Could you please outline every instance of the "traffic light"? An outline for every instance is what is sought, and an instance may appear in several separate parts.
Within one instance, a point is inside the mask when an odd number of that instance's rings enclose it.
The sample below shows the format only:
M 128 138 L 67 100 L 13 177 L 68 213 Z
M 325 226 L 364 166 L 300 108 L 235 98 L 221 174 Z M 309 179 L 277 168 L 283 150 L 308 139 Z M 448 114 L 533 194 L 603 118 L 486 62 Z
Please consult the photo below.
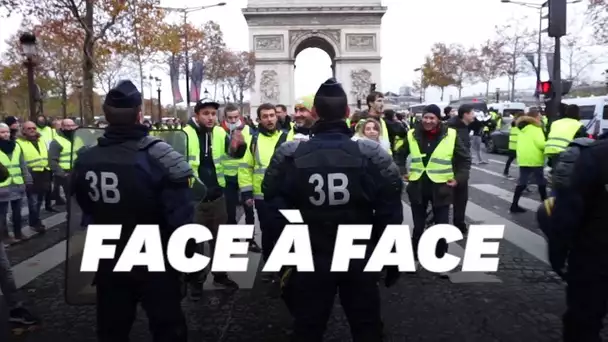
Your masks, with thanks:
M 546 97 L 550 98 L 554 97 L 554 88 L 552 82 L 553 81 L 542 81 L 544 82 L 539 82 L 537 89 L 538 92 Z M 561 95 L 565 95 L 569 93 L 571 89 L 572 85 L 572 81 L 565 80 L 561 80 Z
M 567 0 L 548 0 L 548 19 L 549 24 L 547 29 L 549 37 L 553 37 L 557 38 L 565 36 L 567 33 Z

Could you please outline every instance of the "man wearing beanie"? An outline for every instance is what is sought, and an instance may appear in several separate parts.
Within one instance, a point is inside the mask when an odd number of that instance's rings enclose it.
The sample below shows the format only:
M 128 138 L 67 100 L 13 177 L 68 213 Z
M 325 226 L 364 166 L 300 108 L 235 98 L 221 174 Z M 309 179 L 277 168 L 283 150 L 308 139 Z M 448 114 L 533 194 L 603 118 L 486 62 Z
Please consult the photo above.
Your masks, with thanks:
M 424 107 L 421 124 L 410 130 L 403 148 L 403 154 L 411 156 L 411 163 L 409 173 L 406 178 L 409 182 L 407 190 L 410 201 L 414 225 L 412 241 L 416 259 L 419 240 L 426 228 L 427 208 L 430 202 L 433 208 L 434 224 L 449 224 L 449 208 L 453 201 L 454 190 L 459 183 L 464 184 L 467 180 L 471 162 L 469 153 L 460 139 L 456 130 L 447 127 L 441 120 L 441 111 L 439 107 L 433 104 Z M 436 248 L 436 255 L 439 259 L 447 252 L 448 246 L 445 239 L 441 239 Z
M 283 270 L 283 297 L 294 318 L 294 331 L 292 341 L 322 341 L 328 314 L 332 310 L 335 293 L 339 292 L 355 341 L 381 341 L 383 336 L 378 283 L 380 279 L 380 273 L 362 272 L 370 257 L 351 261 L 348 272 L 330 272 L 338 226 L 342 224 L 373 224 L 372 238 L 368 242 L 367 250 L 372 251 L 387 224 L 400 224 L 403 220 L 401 199 L 402 183 L 399 170 L 389 154 L 377 142 L 366 140 L 352 141 L 350 130 L 346 123 L 349 111 L 347 97 L 340 83 L 331 78 L 321 85 L 315 96 L 312 111 L 320 118 L 313 127 L 311 140 L 287 142 L 278 148 L 266 172 L 262 187 L 266 204 L 274 213 L 267 221 L 266 229 L 272 229 L 276 240 L 287 222 L 277 212 L 281 209 L 298 209 L 309 230 L 315 268 L 314 272 L 298 272 L 293 267 Z M 384 284 L 389 287 L 397 281 L 398 271 L 394 267 L 389 270 Z M 272 254 L 272 258 L 281 258 L 285 256 Z
M 130 272 L 112 272 L 137 224 L 159 225 L 164 249 L 172 232 L 180 226 L 193 223 L 193 207 L 190 200 L 189 181 L 193 173 L 185 158 L 164 141 L 148 135 L 148 129 L 142 124 L 143 118 L 141 111 L 142 95 L 131 81 L 123 81 L 107 93 L 103 107 L 105 117 L 109 124 L 97 145 L 80 151 L 71 174 L 74 194 L 85 221 L 91 224 L 122 225 L 122 232 L 115 258 L 101 260 L 95 278 L 97 294 L 97 324 L 98 340 L 104 342 L 127 341 L 139 301 L 146 312 L 153 341 L 187 342 L 187 328 L 181 307 L 182 293 L 181 278 L 177 271 L 169 269 L 165 272 L 149 272 L 146 267 L 137 266 Z
M 317 115 L 312 110 L 314 99 L 314 95 L 306 96 L 297 99 L 295 107 L 294 118 L 295 123 L 289 133 L 294 136 L 293 140 L 300 141 L 306 141 L 310 139 L 311 131 L 314 124 L 318 119 Z

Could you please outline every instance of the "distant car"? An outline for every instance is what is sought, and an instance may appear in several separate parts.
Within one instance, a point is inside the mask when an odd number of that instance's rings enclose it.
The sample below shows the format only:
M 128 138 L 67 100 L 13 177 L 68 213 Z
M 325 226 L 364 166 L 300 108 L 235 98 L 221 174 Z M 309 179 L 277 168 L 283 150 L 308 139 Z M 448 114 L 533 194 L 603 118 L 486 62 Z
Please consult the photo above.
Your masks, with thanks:
M 490 134 L 490 138 L 486 144 L 486 148 L 489 153 L 505 153 L 508 151 L 509 137 L 511 125 L 509 121 L 509 125 L 503 125 L 500 130 L 496 130 Z

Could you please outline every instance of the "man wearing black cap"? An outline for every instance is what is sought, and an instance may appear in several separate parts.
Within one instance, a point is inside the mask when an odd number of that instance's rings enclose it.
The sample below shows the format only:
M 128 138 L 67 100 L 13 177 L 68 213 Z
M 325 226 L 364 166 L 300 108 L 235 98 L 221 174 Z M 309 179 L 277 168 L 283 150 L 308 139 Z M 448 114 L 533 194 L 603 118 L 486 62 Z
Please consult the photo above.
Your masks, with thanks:
M 141 94 L 131 81 L 123 81 L 107 93 L 103 107 L 105 117 L 109 124 L 96 146 L 81 151 L 73 167 L 72 180 L 74 195 L 87 221 L 93 224 L 122 224 L 122 232 L 115 259 L 101 259 L 95 279 L 97 294 L 97 322 L 98 340 L 104 342 L 127 341 L 139 302 L 147 313 L 154 341 L 187 342 L 187 329 L 181 308 L 182 290 L 179 272 L 169 268 L 166 272 L 148 272 L 146 268 L 138 267 L 127 273 L 115 273 L 113 270 L 136 224 L 146 224 L 159 225 L 165 248 L 172 232 L 180 226 L 193 222 L 193 211 L 189 182 L 193 173 L 185 158 L 166 143 L 157 138 L 148 136 L 148 130 L 142 123 Z
M 411 205 L 414 227 L 412 239 L 416 258 L 419 241 L 426 227 L 427 211 L 428 203 L 433 206 L 434 224 L 449 224 L 449 208 L 453 200 L 454 189 L 460 183 L 467 183 L 471 159 L 469 152 L 459 138 L 456 130 L 449 128 L 441 122 L 441 109 L 434 104 L 424 107 L 421 124 L 408 132 L 407 139 L 403 147 L 405 156 L 411 155 L 410 173 L 406 177 L 409 182 L 407 190 Z M 445 239 L 440 239 L 436 249 L 436 257 L 441 258 L 447 251 L 448 247 Z
M 279 209 L 299 209 L 304 222 L 308 225 L 315 267 L 315 272 L 299 272 L 293 268 L 286 269 L 283 278 L 283 296 L 295 319 L 293 341 L 321 341 L 333 305 L 336 292 L 340 293 L 340 298 L 349 321 L 354 341 L 383 341 L 378 283 L 381 274 L 363 271 L 368 259 L 387 224 L 401 224 L 403 220 L 401 199 L 402 181 L 399 170 L 389 154 L 377 142 L 366 140 L 352 141 L 350 130 L 345 121 L 348 116 L 348 106 L 347 97 L 340 83 L 332 78 L 322 84 L 315 96 L 313 110 L 319 118 L 312 131 L 313 135 L 310 140 L 287 142 L 277 149 L 267 170 L 262 186 L 265 202 L 275 212 Z M 366 249 L 366 259 L 351 260 L 349 272 L 329 272 L 339 224 L 373 224 L 373 230 Z M 286 222 L 273 214 L 266 228 L 277 230 L 272 234 L 278 238 Z M 395 267 L 390 267 L 385 282 L 386 286 L 391 286 L 397 281 L 398 273 Z
M 243 136 L 241 131 L 233 132 L 234 136 L 230 137 L 218 123 L 217 112 L 220 104 L 208 97 L 197 102 L 194 108 L 194 114 L 184 129 L 188 137 L 188 161 L 197 176 L 206 185 L 206 191 L 202 193 L 193 187 L 194 200 L 197 202 L 195 208 L 195 223 L 201 224 L 210 229 L 215 238 L 220 224 L 226 224 L 228 219 L 224 189 L 226 185 L 223 159 L 228 155 L 234 158 L 242 158 L 245 149 Z M 203 271 L 190 274 L 187 276 L 191 299 L 196 301 L 201 298 L 204 280 Z M 228 277 L 227 272 L 214 272 L 214 286 L 232 289 L 238 289 L 238 284 Z M 214 238 L 211 242 L 211 247 L 214 248 Z

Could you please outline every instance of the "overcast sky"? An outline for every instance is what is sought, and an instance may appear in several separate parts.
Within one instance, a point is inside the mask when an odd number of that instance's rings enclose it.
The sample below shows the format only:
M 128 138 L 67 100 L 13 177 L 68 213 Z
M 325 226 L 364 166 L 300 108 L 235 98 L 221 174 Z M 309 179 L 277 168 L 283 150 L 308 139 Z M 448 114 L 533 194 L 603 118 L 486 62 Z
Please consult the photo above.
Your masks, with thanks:
M 495 25 L 506 23 L 515 18 L 528 17 L 524 20 L 531 27 L 538 27 L 538 11 L 513 4 L 504 4 L 497 0 L 383 0 L 383 4 L 389 7 L 382 25 L 382 84 L 378 86 L 383 91 L 397 91 L 401 85 L 409 85 L 421 76 L 413 70 L 422 64 L 425 56 L 434 42 L 459 43 L 468 46 L 476 46 L 493 35 Z M 226 6 L 206 10 L 190 15 L 190 21 L 197 24 L 212 19 L 220 24 L 228 47 L 235 50 L 249 50 L 249 45 L 247 26 L 240 9 L 246 6 L 248 0 L 225 0 Z M 296 59 L 296 94 L 300 96 L 315 92 L 319 84 L 331 75 L 329 56 L 317 49 L 306 49 Z M 13 17 L 7 20 L 3 18 L 0 28 L 0 52 L 6 48 L 5 40 L 18 28 L 21 18 Z M 168 75 L 162 75 L 158 70 L 152 73 L 162 77 L 163 82 L 162 103 L 171 103 L 171 99 Z M 570 19 L 575 17 L 583 20 L 585 4 L 570 5 L 569 13 Z M 519 77 L 516 84 L 517 88 L 534 88 L 535 77 Z M 162 5 L 176 7 L 188 5 L 192 6 L 194 2 L 183 0 L 161 0 Z M 491 90 L 497 88 L 508 89 L 508 82 L 506 78 L 494 80 L 491 84 Z M 465 88 L 465 94 L 485 92 L 485 85 L 476 85 Z M 429 90 L 426 97 L 430 101 L 438 101 L 440 96 L 438 90 Z M 604 65 L 594 67 L 589 73 L 599 78 Z M 456 96 L 458 91 L 452 89 L 446 93 L 445 100 L 451 95 Z M 195 5 L 214 4 L 215 0 L 208 0 Z M 185 82 L 182 80 L 182 94 L 185 98 Z M 149 89 L 144 89 L 145 94 L 149 94 Z

